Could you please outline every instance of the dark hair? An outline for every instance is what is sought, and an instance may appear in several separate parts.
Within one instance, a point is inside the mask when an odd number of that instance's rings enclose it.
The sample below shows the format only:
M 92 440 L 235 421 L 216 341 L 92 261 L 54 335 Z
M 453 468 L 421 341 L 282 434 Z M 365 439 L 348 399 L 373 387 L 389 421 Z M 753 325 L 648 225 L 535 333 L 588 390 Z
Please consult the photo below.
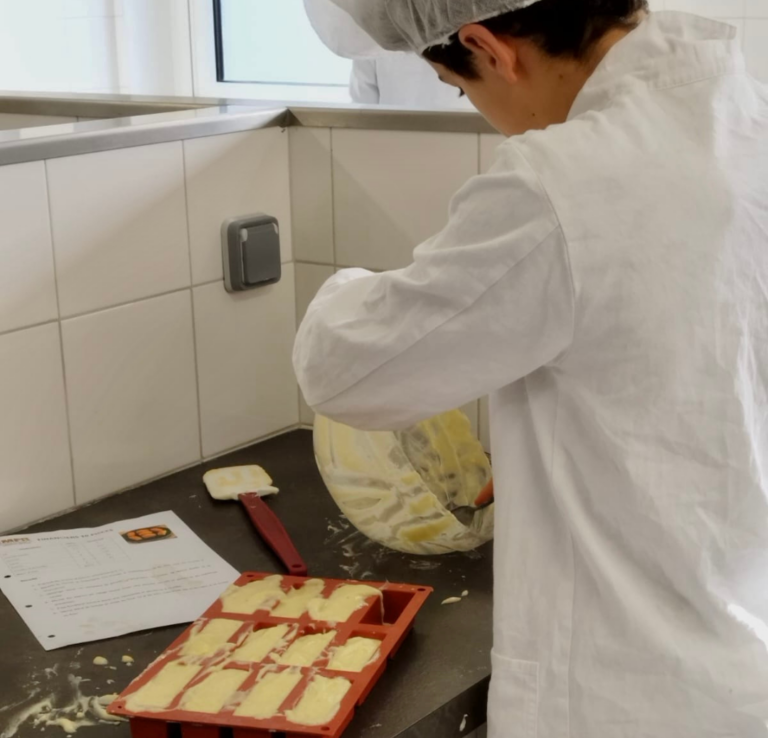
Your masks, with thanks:
M 585 58 L 600 39 L 609 31 L 616 28 L 632 29 L 636 24 L 635 17 L 639 11 L 648 10 L 648 0 L 540 0 L 527 8 L 502 14 L 480 23 L 495 35 L 530 39 L 551 57 Z M 425 50 L 424 57 L 430 61 L 441 64 L 454 73 L 467 79 L 477 79 L 479 75 L 475 66 L 473 52 L 464 46 L 456 33 L 446 45 L 436 45 Z

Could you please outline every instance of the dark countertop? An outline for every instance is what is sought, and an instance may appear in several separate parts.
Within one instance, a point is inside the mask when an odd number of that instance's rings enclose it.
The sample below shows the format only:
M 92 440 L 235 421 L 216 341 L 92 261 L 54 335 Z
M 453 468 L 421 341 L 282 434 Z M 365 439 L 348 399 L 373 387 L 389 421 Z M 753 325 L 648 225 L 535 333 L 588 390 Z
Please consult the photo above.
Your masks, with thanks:
M 378 546 L 355 531 L 339 512 L 316 470 L 309 431 L 295 431 L 27 528 L 30 533 L 103 525 L 114 521 L 167 510 L 175 511 L 207 544 L 240 571 L 281 572 L 281 566 L 261 541 L 239 503 L 212 501 L 200 479 L 208 468 L 258 463 L 268 471 L 282 491 L 268 503 L 278 513 L 306 561 L 311 576 L 382 580 L 434 586 L 435 591 L 418 617 L 414 629 L 345 734 L 345 738 L 449 738 L 468 734 L 485 721 L 490 662 L 492 607 L 491 546 L 470 553 L 428 558 L 404 555 Z M 0 735 L 20 710 L 51 692 L 62 704 L 70 699 L 69 674 L 82 678 L 81 692 L 92 695 L 118 693 L 184 630 L 183 624 L 48 652 L 42 649 L 5 597 L 0 599 Z M 125 738 L 131 734 L 127 723 L 116 726 L 83 727 L 77 735 Z M 64 734 L 60 727 L 35 728 L 27 722 L 14 734 L 19 738 Z M 471 595 L 459 604 L 441 606 L 444 598 L 460 595 L 465 588 Z M 105 656 L 117 670 L 92 665 L 94 656 Z M 121 663 L 122 654 L 132 654 L 136 663 L 130 667 Z M 464 730 L 459 729 L 466 714 Z

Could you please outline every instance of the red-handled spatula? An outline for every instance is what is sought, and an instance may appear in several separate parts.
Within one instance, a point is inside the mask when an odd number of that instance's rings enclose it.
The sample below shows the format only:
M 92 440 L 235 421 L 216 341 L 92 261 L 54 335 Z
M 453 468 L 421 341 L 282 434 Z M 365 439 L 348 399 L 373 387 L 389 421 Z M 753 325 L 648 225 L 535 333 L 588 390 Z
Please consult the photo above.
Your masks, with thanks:
M 230 500 L 239 499 L 262 538 L 281 560 L 291 575 L 298 576 L 306 576 L 308 572 L 306 565 L 293 543 L 288 533 L 280 520 L 261 497 L 278 493 L 269 476 L 261 467 L 253 465 L 212 470 L 206 473 L 203 478 L 206 487 L 213 498 L 219 500 Z

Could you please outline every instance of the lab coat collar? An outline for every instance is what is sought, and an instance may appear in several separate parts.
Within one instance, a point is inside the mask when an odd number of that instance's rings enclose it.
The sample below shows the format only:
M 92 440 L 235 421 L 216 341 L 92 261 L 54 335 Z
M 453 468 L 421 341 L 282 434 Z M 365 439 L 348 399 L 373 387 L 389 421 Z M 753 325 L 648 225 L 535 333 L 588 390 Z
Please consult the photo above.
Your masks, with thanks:
M 619 91 L 631 84 L 641 83 L 654 88 L 671 88 L 711 77 L 743 72 L 745 68 L 744 58 L 736 38 L 737 29 L 727 24 L 680 12 L 656 12 L 611 49 L 576 98 L 569 115 L 570 120 L 589 111 L 605 108 Z

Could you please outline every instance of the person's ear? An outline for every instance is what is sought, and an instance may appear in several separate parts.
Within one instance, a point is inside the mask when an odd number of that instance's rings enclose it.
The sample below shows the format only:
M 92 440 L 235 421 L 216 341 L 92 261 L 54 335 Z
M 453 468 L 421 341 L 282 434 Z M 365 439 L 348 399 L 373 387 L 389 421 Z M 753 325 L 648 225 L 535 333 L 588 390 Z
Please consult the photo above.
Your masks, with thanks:
M 459 32 L 459 39 L 462 44 L 473 53 L 476 66 L 483 77 L 485 71 L 501 76 L 509 84 L 519 80 L 518 57 L 515 45 L 504 41 L 480 24 L 470 24 L 461 28 Z

